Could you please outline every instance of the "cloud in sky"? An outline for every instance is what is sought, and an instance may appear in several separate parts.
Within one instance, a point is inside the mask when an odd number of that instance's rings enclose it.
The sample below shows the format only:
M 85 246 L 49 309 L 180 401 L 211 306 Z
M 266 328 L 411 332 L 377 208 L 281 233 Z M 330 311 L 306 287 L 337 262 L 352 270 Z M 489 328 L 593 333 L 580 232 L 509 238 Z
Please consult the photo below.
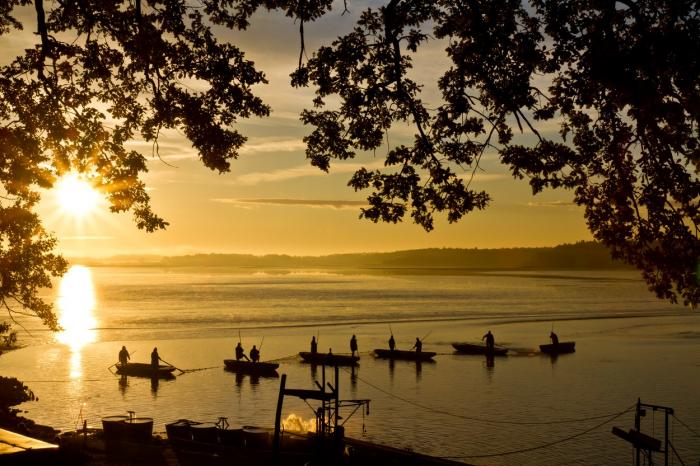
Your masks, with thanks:
M 106 241 L 115 239 L 115 236 L 102 236 L 80 235 L 73 236 L 61 236 L 61 241 Z
M 305 151 L 306 146 L 301 137 L 297 138 L 261 140 L 261 141 L 246 143 L 240 150 L 240 154 L 270 153 L 268 152 L 284 152 Z
M 353 173 L 363 167 L 369 170 L 386 168 L 384 164 L 385 160 L 384 157 L 364 163 L 336 163 L 332 164 L 329 173 L 324 172 L 318 168 L 310 165 L 303 165 L 276 170 L 252 172 L 235 176 L 230 183 L 238 185 L 251 186 L 269 182 L 275 182 L 305 177 L 313 177 L 326 176 L 329 174 L 336 174 Z M 489 173 L 477 172 L 474 177 L 474 181 L 485 182 L 509 178 L 510 175 L 503 173 Z M 471 177 L 471 173 L 466 173 L 459 176 L 467 182 Z
M 273 198 L 247 199 L 225 198 L 216 198 L 211 201 L 228 204 L 231 204 L 245 208 L 249 208 L 253 206 L 269 205 L 282 206 L 297 206 L 315 208 L 350 209 L 356 210 L 360 207 L 368 206 L 366 201 L 343 200 L 328 200 L 306 199 Z
M 576 207 L 576 203 L 569 201 L 551 201 L 547 202 L 528 202 L 526 205 L 529 207 L 538 207 L 553 208 L 564 207 L 568 208 L 572 207 Z
M 326 176 L 329 174 L 353 173 L 363 167 L 370 169 L 376 169 L 384 166 L 384 159 L 380 159 L 367 163 L 338 163 L 332 164 L 328 174 L 327 173 L 309 164 L 282 169 L 260 172 L 252 172 L 236 176 L 231 182 L 233 184 L 250 186 L 268 182 L 275 182 L 304 177 L 311 177 Z

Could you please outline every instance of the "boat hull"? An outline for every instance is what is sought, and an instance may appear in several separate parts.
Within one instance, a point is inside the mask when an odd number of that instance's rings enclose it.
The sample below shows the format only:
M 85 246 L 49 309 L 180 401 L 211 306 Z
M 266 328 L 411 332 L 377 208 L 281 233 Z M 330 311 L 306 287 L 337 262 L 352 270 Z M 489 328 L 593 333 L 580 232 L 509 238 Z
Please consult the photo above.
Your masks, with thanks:
M 225 368 L 230 371 L 243 374 L 267 376 L 276 376 L 279 363 L 261 362 L 239 361 L 232 359 L 224 359 Z
M 429 361 L 433 362 L 432 358 L 437 354 L 434 352 L 421 352 L 401 350 L 375 349 L 374 353 L 377 358 L 386 359 L 415 361 L 424 362 Z
M 304 362 L 319 365 L 342 366 L 357 366 L 359 363 L 359 356 L 355 356 L 339 354 L 312 353 L 310 352 L 300 352 L 299 354 Z
M 508 349 L 503 347 L 495 346 L 491 352 L 485 345 L 478 344 L 464 343 L 453 343 L 452 345 L 458 353 L 467 354 L 481 355 L 500 356 L 507 356 Z
M 541 352 L 547 354 L 562 354 L 571 353 L 575 352 L 575 342 L 561 342 L 557 344 L 547 344 L 539 346 Z
M 122 375 L 151 378 L 171 379 L 176 376 L 172 373 L 175 371 L 175 367 L 171 366 L 165 366 L 161 365 L 155 370 L 150 364 L 142 363 L 127 363 L 126 365 L 116 364 L 116 373 Z

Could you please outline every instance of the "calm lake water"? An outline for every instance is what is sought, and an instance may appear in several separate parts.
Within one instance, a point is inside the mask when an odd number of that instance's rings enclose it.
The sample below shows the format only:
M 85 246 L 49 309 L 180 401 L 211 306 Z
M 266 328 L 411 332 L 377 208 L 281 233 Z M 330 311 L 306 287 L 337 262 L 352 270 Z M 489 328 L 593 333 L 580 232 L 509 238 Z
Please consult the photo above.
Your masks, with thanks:
M 350 335 L 357 334 L 362 360 L 356 372 L 341 371 L 340 389 L 343 399 L 372 399 L 369 416 L 358 412 L 345 423 L 347 435 L 483 465 L 510 464 L 629 464 L 633 455 L 630 446 L 610 433 L 613 425 L 627 429 L 634 425 L 631 411 L 607 423 L 613 415 L 631 407 L 636 400 L 673 407 L 679 420 L 700 433 L 700 312 L 658 301 L 633 272 L 581 272 L 450 274 L 310 271 L 261 271 L 234 269 L 73 268 L 47 297 L 56 300 L 66 333 L 53 335 L 33 322 L 24 322 L 32 335 L 19 334 L 26 348 L 0 356 L 0 374 L 23 379 L 40 399 L 21 406 L 32 419 L 68 431 L 85 421 L 99 427 L 101 417 L 135 411 L 137 416 L 154 417 L 157 431 L 164 431 L 164 423 L 183 418 L 212 422 L 225 415 L 232 425 L 272 426 L 280 379 L 241 377 L 223 370 L 222 359 L 231 358 L 239 335 L 247 351 L 254 345 L 262 346 L 262 360 L 278 359 L 289 388 L 311 388 L 321 372 L 299 362 L 294 354 L 307 349 L 312 334 L 319 337 L 319 350 L 348 353 Z M 163 359 L 183 369 L 200 369 L 154 385 L 147 379 L 129 378 L 125 385 L 107 370 L 125 344 L 136 361 L 147 362 L 155 345 Z M 391 329 L 400 348 L 410 349 L 416 337 L 425 337 L 424 350 L 438 352 L 434 364 L 376 361 L 369 351 L 385 346 Z M 483 357 L 453 354 L 451 342 L 476 341 L 490 328 L 498 342 L 515 350 L 490 366 Z M 700 459 L 700 437 L 672 418 L 671 440 L 685 464 L 697 464 Z M 554 359 L 534 353 L 539 344 L 546 343 L 552 326 L 562 341 L 575 340 L 577 352 Z M 286 398 L 284 414 L 311 420 L 314 412 L 298 399 Z M 663 417 L 651 411 L 643 421 L 644 432 L 663 439 Z

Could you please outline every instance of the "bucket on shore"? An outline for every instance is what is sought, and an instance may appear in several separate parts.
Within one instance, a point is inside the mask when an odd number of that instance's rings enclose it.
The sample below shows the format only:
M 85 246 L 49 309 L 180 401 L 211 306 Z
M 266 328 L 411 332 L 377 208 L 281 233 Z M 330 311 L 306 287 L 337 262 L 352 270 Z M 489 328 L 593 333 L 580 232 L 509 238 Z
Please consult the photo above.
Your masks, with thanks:
M 185 419 L 181 419 L 177 421 L 166 425 L 166 432 L 169 439 L 192 440 L 192 434 L 191 427 L 193 422 Z
M 151 441 L 153 429 L 153 418 L 133 418 L 125 421 L 127 433 L 126 437 L 128 442 L 129 441 L 136 443 L 147 443 Z
M 250 426 L 243 426 L 243 436 L 246 448 L 260 448 L 265 449 L 271 447 L 271 433 L 268 429 L 264 429 Z
M 109 416 L 103 418 L 102 421 L 105 441 L 110 443 L 119 442 L 147 443 L 151 441 L 153 428 L 153 418 L 135 418 L 127 416 Z
M 218 443 L 218 429 L 214 423 L 203 423 L 199 424 L 191 425 L 192 438 L 194 441 L 206 443 Z
M 219 429 L 218 434 L 221 445 L 232 446 L 244 446 L 243 428 L 235 428 L 233 429 Z
M 126 429 L 124 424 L 129 418 L 128 416 L 120 415 L 102 417 L 102 423 L 105 440 L 109 442 L 122 441 L 126 441 Z

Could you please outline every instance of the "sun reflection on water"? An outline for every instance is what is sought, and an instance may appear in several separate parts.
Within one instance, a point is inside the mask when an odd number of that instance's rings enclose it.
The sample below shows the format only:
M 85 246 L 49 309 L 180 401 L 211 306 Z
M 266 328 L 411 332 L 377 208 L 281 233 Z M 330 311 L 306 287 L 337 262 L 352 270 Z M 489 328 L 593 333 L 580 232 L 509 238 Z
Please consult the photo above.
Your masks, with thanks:
M 96 304 L 94 289 L 90 268 L 74 264 L 68 271 L 62 279 L 60 284 L 58 297 L 56 303 L 59 313 L 59 323 L 63 329 L 56 337 L 58 341 L 69 346 L 74 354 L 71 359 L 71 377 L 79 377 L 81 372 L 80 368 L 81 364 L 80 350 L 87 344 L 95 341 L 95 330 L 97 322 L 93 312 Z

